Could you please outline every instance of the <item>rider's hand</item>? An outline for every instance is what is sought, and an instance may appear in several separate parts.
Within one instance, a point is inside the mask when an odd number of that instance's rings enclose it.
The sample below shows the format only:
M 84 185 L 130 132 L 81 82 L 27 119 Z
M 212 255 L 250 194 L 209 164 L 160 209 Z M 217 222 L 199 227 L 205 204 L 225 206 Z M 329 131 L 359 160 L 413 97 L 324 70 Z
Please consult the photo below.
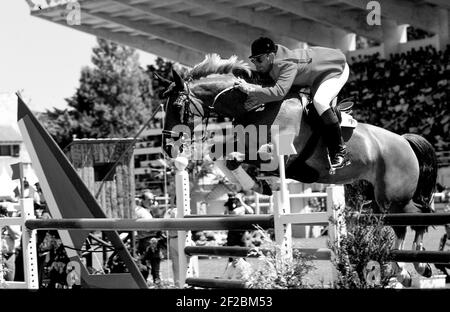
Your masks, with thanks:
M 240 79 L 239 81 L 235 82 L 235 88 L 236 88 L 245 93 L 248 94 L 253 91 L 254 91 L 254 88 L 244 80 Z

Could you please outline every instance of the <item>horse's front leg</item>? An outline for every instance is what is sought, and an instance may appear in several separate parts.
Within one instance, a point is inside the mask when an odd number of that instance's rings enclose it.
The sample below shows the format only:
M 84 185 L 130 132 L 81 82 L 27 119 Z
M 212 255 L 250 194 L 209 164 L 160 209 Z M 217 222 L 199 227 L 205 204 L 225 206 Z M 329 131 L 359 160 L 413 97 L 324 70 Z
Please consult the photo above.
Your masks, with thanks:
M 425 228 L 421 227 L 419 228 L 415 228 L 415 238 L 412 246 L 412 250 L 424 250 L 423 243 L 423 237 L 425 230 Z M 414 267 L 415 269 L 420 275 L 428 278 L 432 276 L 432 271 L 431 267 L 429 263 L 414 263 Z
M 393 262 L 394 273 L 396 273 L 396 277 L 399 282 L 404 286 L 406 287 L 410 287 L 412 282 L 410 273 L 406 270 L 405 263 L 403 262 Z M 394 249 L 397 250 L 403 250 L 404 248 L 404 244 L 406 233 L 407 228 L 403 226 L 401 227 L 393 227 L 396 236 L 394 244 Z
M 213 161 L 215 166 L 219 169 L 232 184 L 239 186 L 241 186 L 239 180 L 236 179 L 236 178 L 231 171 L 227 168 L 225 159 L 219 159 L 213 160 L 208 156 L 207 155 L 204 159 Z
M 225 176 L 230 182 L 238 186 L 244 190 L 251 190 L 257 187 L 257 182 L 253 180 L 251 176 L 243 169 L 241 165 L 244 159 L 245 155 L 241 153 L 237 152 L 233 152 L 226 156 L 226 159 L 222 158 L 213 160 L 216 166 Z M 207 155 L 206 159 L 211 159 L 211 157 Z
M 245 159 L 245 154 L 240 152 L 232 152 L 227 155 L 226 160 L 226 166 L 231 172 L 235 178 L 240 184 L 245 191 L 255 189 L 257 186 L 257 182 L 243 169 L 241 165 Z

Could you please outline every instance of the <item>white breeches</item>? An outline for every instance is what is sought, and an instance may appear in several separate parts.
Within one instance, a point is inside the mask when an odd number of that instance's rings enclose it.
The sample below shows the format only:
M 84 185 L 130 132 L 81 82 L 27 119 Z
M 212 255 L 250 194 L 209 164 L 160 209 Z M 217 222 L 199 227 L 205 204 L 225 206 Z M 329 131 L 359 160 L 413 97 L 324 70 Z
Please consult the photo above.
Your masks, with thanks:
M 339 76 L 328 79 L 321 83 L 316 92 L 313 99 L 314 106 L 318 112 L 319 116 L 323 114 L 330 106 L 331 101 L 336 98 L 339 92 L 348 80 L 349 74 L 349 67 L 346 62 L 343 73 Z

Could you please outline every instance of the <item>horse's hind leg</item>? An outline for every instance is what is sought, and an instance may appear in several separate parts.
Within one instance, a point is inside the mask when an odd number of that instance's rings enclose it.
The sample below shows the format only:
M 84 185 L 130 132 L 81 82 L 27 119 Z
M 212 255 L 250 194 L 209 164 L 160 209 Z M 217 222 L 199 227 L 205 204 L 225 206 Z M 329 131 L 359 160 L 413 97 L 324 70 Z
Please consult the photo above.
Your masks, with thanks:
M 392 212 L 396 212 L 397 208 L 405 205 L 399 204 L 396 202 L 389 201 L 386 197 L 388 193 L 385 188 L 374 187 L 374 194 L 376 202 L 371 205 L 382 212 L 386 213 L 387 211 Z M 411 275 L 407 270 L 404 262 L 397 262 L 393 261 L 392 264 L 393 273 L 395 273 L 397 279 L 402 285 L 406 287 L 410 287 L 412 283 Z M 407 230 L 407 226 L 391 226 L 395 234 L 395 239 L 393 249 L 396 250 L 403 250 Z
M 412 282 L 411 277 L 408 271 L 406 270 L 404 262 L 393 262 L 394 270 L 396 274 L 397 279 L 402 285 L 406 287 L 410 287 Z M 396 237 L 394 244 L 394 249 L 399 250 L 403 250 L 404 248 L 404 244 L 406 233 L 407 228 L 403 226 L 402 227 L 394 226 L 396 227 L 392 227 L 395 233 Z
M 414 250 L 424 250 L 423 243 L 423 236 L 425 231 L 425 227 L 414 227 L 415 233 L 415 237 L 412 248 Z M 432 276 L 432 271 L 431 267 L 429 263 L 414 263 L 415 270 L 421 275 L 428 278 Z

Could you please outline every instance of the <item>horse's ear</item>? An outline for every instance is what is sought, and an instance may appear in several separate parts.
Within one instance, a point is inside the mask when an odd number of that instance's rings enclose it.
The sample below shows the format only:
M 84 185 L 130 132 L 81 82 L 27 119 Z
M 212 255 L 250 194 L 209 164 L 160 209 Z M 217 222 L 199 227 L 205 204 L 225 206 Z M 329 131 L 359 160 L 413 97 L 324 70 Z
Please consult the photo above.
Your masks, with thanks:
M 180 91 L 184 90 L 185 86 L 183 78 L 173 69 L 172 68 L 172 73 L 176 88 L 176 89 Z
M 156 80 L 158 80 L 160 85 L 164 88 L 168 88 L 169 86 L 172 82 L 169 80 L 159 75 L 158 73 L 154 72 L 153 71 L 153 75 Z

